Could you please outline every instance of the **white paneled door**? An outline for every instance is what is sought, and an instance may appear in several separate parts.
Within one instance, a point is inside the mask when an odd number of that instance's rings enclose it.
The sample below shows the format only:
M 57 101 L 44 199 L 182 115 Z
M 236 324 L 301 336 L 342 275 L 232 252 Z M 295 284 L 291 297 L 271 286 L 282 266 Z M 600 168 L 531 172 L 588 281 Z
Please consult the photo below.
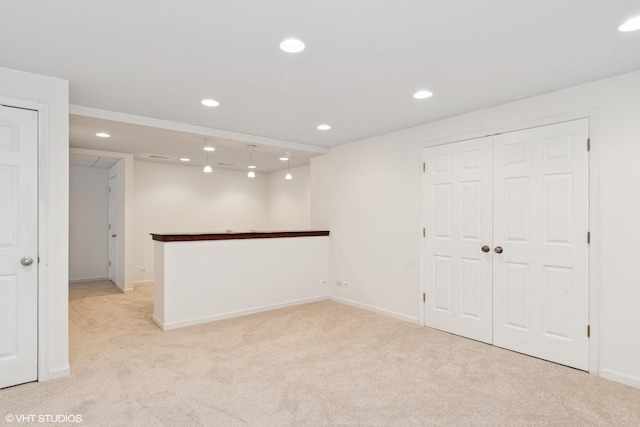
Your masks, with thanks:
M 37 380 L 37 273 L 38 243 L 37 229 L 38 225 L 37 124 L 38 112 L 0 105 L 0 388 Z
M 490 137 L 439 146 L 426 149 L 425 182 L 423 187 L 426 210 L 425 226 L 427 237 L 425 241 L 426 257 L 424 268 L 428 298 L 425 313 L 425 322 L 429 326 L 489 343 L 492 339 L 492 259 L 491 254 L 492 224 L 491 220 L 492 142 Z
M 588 371 L 588 339 L 587 334 L 589 297 L 588 270 L 589 249 L 587 239 L 589 220 L 588 120 L 584 119 L 425 149 L 424 195 L 426 236 L 423 266 L 426 292 L 425 325 Z
M 494 345 L 506 348 L 588 371 L 588 339 L 587 335 L 589 296 L 588 260 L 589 252 L 587 237 L 589 226 L 588 121 L 584 119 L 495 136 L 493 143 L 494 156 L 493 239 L 494 247 L 503 249 L 501 253 L 493 253 L 494 325 Z

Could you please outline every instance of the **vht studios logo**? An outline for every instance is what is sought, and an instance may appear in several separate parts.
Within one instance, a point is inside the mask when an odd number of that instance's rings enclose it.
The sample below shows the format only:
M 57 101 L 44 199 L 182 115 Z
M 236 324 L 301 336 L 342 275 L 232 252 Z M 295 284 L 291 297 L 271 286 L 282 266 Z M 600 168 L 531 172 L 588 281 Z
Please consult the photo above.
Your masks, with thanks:
M 7 414 L 5 417 L 5 421 L 9 423 L 78 423 L 82 423 L 83 419 L 82 415 L 66 414 Z

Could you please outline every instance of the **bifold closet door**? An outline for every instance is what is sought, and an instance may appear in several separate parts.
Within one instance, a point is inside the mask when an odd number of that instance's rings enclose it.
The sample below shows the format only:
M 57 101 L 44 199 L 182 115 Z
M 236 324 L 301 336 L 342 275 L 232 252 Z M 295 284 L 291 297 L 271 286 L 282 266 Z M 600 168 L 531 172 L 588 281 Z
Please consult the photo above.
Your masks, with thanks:
M 588 371 L 588 340 L 587 333 L 589 300 L 588 263 L 589 251 L 587 237 L 589 217 L 588 154 L 587 148 L 588 121 L 585 119 L 498 135 L 493 138 L 493 245 L 499 253 L 493 252 L 493 343 L 498 346 Z
M 467 141 L 428 148 L 424 151 L 426 161 L 423 185 L 423 197 L 427 207 L 425 221 L 426 234 L 423 264 L 426 288 L 425 325 L 488 343 L 492 342 L 492 252 L 490 252 L 492 231 L 491 213 L 492 155 L 491 137 Z

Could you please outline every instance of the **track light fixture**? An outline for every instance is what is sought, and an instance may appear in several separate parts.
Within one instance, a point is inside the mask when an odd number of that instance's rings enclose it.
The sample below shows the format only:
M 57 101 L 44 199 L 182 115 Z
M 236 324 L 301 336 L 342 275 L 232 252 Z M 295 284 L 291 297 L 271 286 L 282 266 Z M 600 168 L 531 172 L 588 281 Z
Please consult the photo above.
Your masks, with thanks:
M 290 162 L 288 158 L 287 161 L 287 174 L 285 176 L 285 180 L 292 180 L 292 174 L 290 172 Z
M 210 173 L 214 170 L 213 169 L 210 165 L 209 160 L 209 152 L 215 150 L 214 148 L 209 145 L 208 144 L 206 138 L 204 141 L 204 149 L 206 153 L 206 164 L 203 169 L 204 174 L 205 173 Z
M 257 169 L 253 162 L 253 152 L 256 147 L 255 145 L 249 145 L 250 150 L 250 163 L 248 167 L 250 170 L 247 175 L 250 178 L 255 178 L 256 176 L 255 171 L 254 173 L 253 169 Z

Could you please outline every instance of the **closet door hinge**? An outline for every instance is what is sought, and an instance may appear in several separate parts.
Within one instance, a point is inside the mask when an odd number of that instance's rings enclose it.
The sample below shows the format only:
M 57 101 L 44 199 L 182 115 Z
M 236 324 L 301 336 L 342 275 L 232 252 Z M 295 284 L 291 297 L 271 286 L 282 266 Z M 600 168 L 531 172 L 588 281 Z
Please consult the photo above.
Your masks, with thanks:
M 588 138 L 587 141 L 587 151 L 590 151 L 591 144 L 590 143 L 590 138 Z
M 425 237 L 426 239 L 426 228 L 423 227 L 422 234 L 424 239 Z
M 423 302 L 426 302 L 426 293 L 423 293 Z
M 587 337 L 590 338 L 590 325 L 587 325 Z
M 590 236 L 590 232 L 591 231 L 587 232 L 587 243 L 590 244 L 590 239 L 591 241 Z
M 424 173 L 426 170 L 426 162 L 423 162 L 422 169 Z

